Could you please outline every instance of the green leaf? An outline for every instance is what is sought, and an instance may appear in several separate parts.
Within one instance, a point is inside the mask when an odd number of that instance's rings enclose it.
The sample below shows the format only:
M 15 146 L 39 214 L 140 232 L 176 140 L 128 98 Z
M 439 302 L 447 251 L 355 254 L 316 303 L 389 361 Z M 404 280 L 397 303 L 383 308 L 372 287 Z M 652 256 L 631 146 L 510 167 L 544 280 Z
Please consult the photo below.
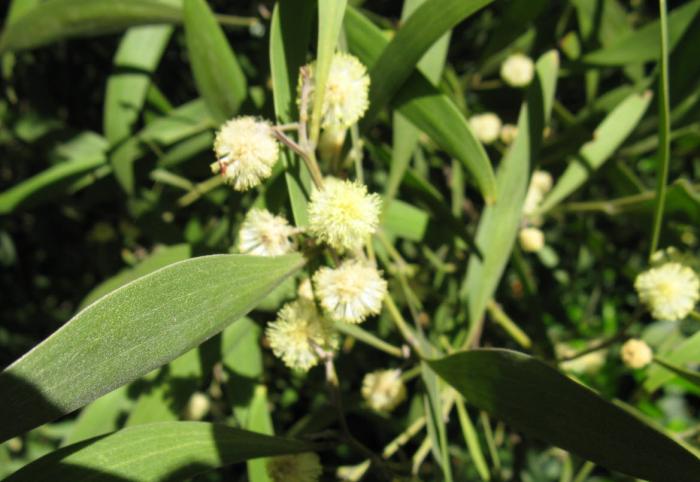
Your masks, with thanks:
M 467 300 L 470 329 L 470 338 L 476 333 L 475 329 L 484 312 L 487 303 L 493 296 L 510 256 L 520 225 L 523 205 L 529 183 L 530 173 L 537 161 L 544 127 L 547 123 L 554 97 L 559 61 L 557 53 L 552 51 L 543 55 L 536 64 L 536 76 L 528 91 L 526 101 L 520 112 L 518 124 L 518 136 L 502 161 L 497 173 L 497 191 L 506 195 L 500 197 L 494 205 L 486 207 L 482 214 L 476 234 L 476 243 L 483 256 L 470 255 L 467 274 L 461 289 L 461 297 Z
M 322 113 L 322 109 L 326 86 L 332 61 L 342 26 L 348 0 L 318 0 L 318 36 L 317 55 L 314 73 L 314 91 L 310 130 L 311 142 L 316 143 L 319 135 Z
M 294 440 L 268 436 L 215 424 L 200 422 L 163 422 L 127 428 L 106 436 L 63 448 L 49 454 L 26 466 L 8 478 L 5 482 L 49 482 L 73 482 L 81 480 L 112 482 L 143 481 L 175 481 L 188 479 L 198 474 L 223 466 L 259 457 L 303 452 L 311 449 L 307 444 Z
M 635 128 L 648 108 L 651 100 L 651 91 L 640 94 L 633 94 L 618 105 L 603 121 L 593 133 L 592 140 L 584 144 L 578 154 L 570 162 L 567 168 L 559 178 L 551 191 L 543 201 L 538 209 L 538 213 L 547 212 L 571 194 L 588 180 L 592 174 L 602 166 L 631 133 Z
M 273 435 L 274 431 L 267 396 L 267 390 L 264 385 L 260 385 L 254 388 L 253 398 L 250 404 L 250 412 L 248 422 L 245 427 L 249 430 L 266 435 Z M 266 471 L 266 459 L 255 459 L 247 462 L 248 475 L 251 482 L 273 482 Z
M 237 113 L 241 104 L 247 95 L 247 82 L 243 72 L 223 32 L 210 8 L 204 0 L 184 0 L 183 16 L 186 42 L 191 66 L 198 90 L 204 99 L 215 120 L 220 124 L 227 120 Z
M 654 357 L 654 361 L 666 369 L 672 372 L 676 375 L 682 378 L 699 387 L 700 387 L 700 373 L 683 368 L 672 364 L 658 357 Z
M 289 0 L 276 3 L 272 17 L 270 37 L 270 63 L 275 111 L 278 123 L 287 123 L 295 121 L 298 117 L 296 102 L 296 87 L 300 68 L 304 63 L 310 37 L 314 7 L 313 3 L 306 0 Z M 304 226 L 308 225 L 307 203 L 311 187 L 311 179 L 299 156 L 285 149 L 281 156 L 285 169 L 285 178 L 294 220 L 297 226 Z
M 373 118 L 393 97 L 406 80 L 412 75 L 417 64 L 426 51 L 446 33 L 465 19 L 494 0 L 428 0 L 418 7 L 402 26 L 388 45 L 383 49 L 379 58 L 373 65 L 370 71 L 371 82 L 370 95 L 370 109 L 363 122 L 369 123 Z
M 125 385 L 99 398 L 88 405 L 81 411 L 74 424 L 72 429 L 62 443 L 62 446 L 69 445 L 112 432 L 119 428 L 120 416 L 128 408 L 129 404 L 127 393 L 129 387 Z
M 474 177 L 477 185 L 487 201 L 494 201 L 497 192 L 495 178 L 489 159 L 483 147 L 473 134 L 465 118 L 451 100 L 437 89 L 419 72 L 415 71 L 411 77 L 399 91 L 396 97 L 395 104 L 398 111 L 412 123 L 432 138 L 440 147 L 463 163 L 466 168 Z M 351 51 L 367 65 L 372 67 L 378 60 L 382 49 L 387 43 L 380 30 L 355 9 L 348 8 L 345 19 L 345 25 L 348 43 Z
M 168 266 L 119 288 L 84 309 L 59 330 L 0 374 L 0 392 L 6 394 L 0 401 L 0 410 L 6 419 L 0 428 L 0 442 L 78 408 L 102 395 L 161 366 L 216 334 L 231 322 L 251 310 L 267 293 L 302 266 L 303 258 L 297 254 L 287 256 L 268 258 L 238 255 L 218 255 L 195 258 Z
M 53 0 L 42 4 L 40 8 L 35 8 L 24 14 L 5 29 L 0 39 L 0 54 L 7 52 L 34 48 L 49 44 L 69 37 L 102 35 L 122 31 L 130 27 L 138 25 L 164 23 L 177 23 L 182 19 L 180 10 L 162 1 L 154 0 L 113 0 L 106 2 L 99 0 Z
M 697 332 L 673 348 L 670 352 L 661 354 L 665 361 L 674 365 L 682 365 L 689 362 L 696 362 L 700 361 L 698 354 L 700 351 L 700 332 Z M 651 394 L 676 376 L 673 372 L 659 366 L 651 366 L 646 374 L 648 375 L 643 385 L 644 390 Z
M 21 208 L 35 205 L 56 191 L 60 191 L 85 173 L 105 164 L 107 158 L 103 156 L 62 162 L 45 170 L 5 191 L 0 194 L 0 214 L 6 214 Z
M 658 59 L 660 28 L 660 21 L 654 21 L 622 38 L 613 45 L 590 53 L 583 57 L 583 61 L 589 64 L 610 66 L 623 65 L 641 62 L 653 61 Z M 679 42 L 700 11 L 700 0 L 695 0 L 675 9 L 668 17 L 669 40 L 669 50 L 672 51 Z
M 171 26 L 143 26 L 130 28 L 123 37 L 114 59 L 114 73 L 108 78 L 104 107 L 104 133 L 111 146 L 124 140 L 131 134 L 133 125 L 139 118 L 151 80 L 151 75 L 157 66 L 173 31 Z M 134 191 L 131 155 L 132 150 L 116 149 L 111 159 L 114 175 L 128 193 Z
M 383 227 L 392 235 L 415 241 L 419 241 L 423 239 L 430 219 L 428 213 L 414 206 L 399 200 L 393 200 L 384 214 L 383 223 Z
M 247 318 L 242 318 L 222 332 L 222 363 L 227 375 L 227 385 L 235 418 L 241 426 L 254 431 L 259 431 L 254 427 L 250 426 L 250 411 L 255 389 L 262 375 L 263 369 L 263 362 L 260 344 L 261 328 L 258 324 Z M 271 435 L 272 432 L 263 432 Z
M 682 482 L 695 481 L 700 470 L 700 458 L 680 444 L 629 411 L 605 400 L 585 386 L 570 379 L 544 363 L 521 353 L 499 349 L 485 349 L 464 352 L 429 362 L 435 371 L 454 387 L 472 404 L 488 412 L 519 430 L 576 454 L 601 466 L 643 479 Z
M 391 201 L 395 196 L 407 169 L 413 153 L 417 145 L 420 131 L 399 113 L 395 112 L 393 116 L 393 135 L 392 158 L 388 177 L 385 188 L 385 202 Z M 447 54 L 452 31 L 448 31 L 425 53 L 417 65 L 420 72 L 435 86 L 439 84 Z M 401 17 L 401 21 L 405 21 L 425 0 L 405 0 L 403 6 Z

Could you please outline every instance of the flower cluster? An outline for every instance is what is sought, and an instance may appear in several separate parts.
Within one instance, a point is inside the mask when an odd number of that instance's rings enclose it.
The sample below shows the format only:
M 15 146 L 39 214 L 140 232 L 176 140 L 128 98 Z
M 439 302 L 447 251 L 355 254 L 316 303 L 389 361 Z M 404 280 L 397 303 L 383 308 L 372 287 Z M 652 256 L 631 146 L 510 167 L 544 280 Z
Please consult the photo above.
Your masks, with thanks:
M 535 67 L 533 61 L 528 56 L 518 53 L 509 56 L 501 65 L 500 74 L 503 80 L 509 85 L 513 87 L 524 87 L 530 84 L 534 76 Z
M 673 321 L 685 319 L 694 308 L 700 297 L 700 279 L 693 269 L 678 262 L 671 261 L 652 268 L 638 275 L 634 284 L 640 300 L 649 310 L 652 316 L 658 320 L 668 320 Z
M 401 377 L 401 371 L 397 369 L 390 369 L 386 370 L 379 370 L 368 374 L 364 377 L 361 392 L 363 397 L 369 406 L 374 410 L 380 412 L 390 412 L 396 408 L 406 397 L 406 389 Z

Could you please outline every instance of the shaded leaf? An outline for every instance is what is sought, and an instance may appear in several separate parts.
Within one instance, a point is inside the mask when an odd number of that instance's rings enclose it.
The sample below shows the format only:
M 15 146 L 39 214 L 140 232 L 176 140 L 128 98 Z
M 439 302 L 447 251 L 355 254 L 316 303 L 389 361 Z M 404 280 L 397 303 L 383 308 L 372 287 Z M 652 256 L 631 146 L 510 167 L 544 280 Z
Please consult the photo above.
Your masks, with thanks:
M 693 482 L 700 471 L 700 458 L 680 444 L 629 411 L 605 400 L 591 390 L 538 360 L 520 353 L 501 349 L 484 349 L 464 352 L 429 362 L 435 371 L 454 387 L 472 404 L 503 420 L 515 428 L 612 470 L 616 470 L 635 477 L 651 480 L 672 480 L 676 482 Z
M 0 440 L 4 440 L 76 409 L 112 390 L 151 371 L 201 343 L 253 308 L 257 302 L 288 276 L 297 271 L 303 263 L 302 256 L 295 255 L 267 258 L 238 255 L 215 255 L 191 259 L 168 266 L 119 288 L 84 309 L 59 330 L 0 374 L 0 391 L 5 394 L 0 401 L 0 410 L 6 417 L 0 430 Z

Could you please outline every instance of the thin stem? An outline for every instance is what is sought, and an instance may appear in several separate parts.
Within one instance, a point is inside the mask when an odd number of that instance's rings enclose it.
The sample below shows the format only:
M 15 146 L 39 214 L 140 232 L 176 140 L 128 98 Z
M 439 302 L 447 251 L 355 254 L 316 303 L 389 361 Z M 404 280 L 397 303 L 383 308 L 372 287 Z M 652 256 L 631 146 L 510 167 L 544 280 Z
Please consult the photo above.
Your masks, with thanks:
M 181 208 L 188 206 L 196 201 L 205 194 L 214 189 L 224 184 L 224 180 L 223 176 L 217 175 L 216 176 L 197 184 L 186 194 L 181 197 L 177 200 L 177 206 Z
M 260 24 L 260 20 L 255 17 L 246 17 L 230 15 L 222 14 L 215 14 L 215 17 L 219 24 L 227 26 L 236 27 L 250 27 L 255 25 Z
M 619 341 L 626 336 L 626 332 L 634 322 L 638 319 L 641 312 L 637 311 L 621 329 L 619 332 L 610 338 L 570 356 L 561 358 L 557 360 L 557 364 L 564 362 L 573 360 L 594 352 L 608 347 Z
M 659 99 L 659 145 L 657 159 L 657 193 L 654 213 L 651 244 L 649 257 L 657 251 L 663 217 L 667 187 L 670 156 L 670 140 L 669 136 L 670 126 L 669 74 L 668 69 L 668 32 L 666 0 L 659 0 L 660 20 L 660 45 L 661 45 L 659 66 L 660 74 L 659 88 L 660 92 Z
M 595 463 L 588 461 L 586 461 L 579 470 L 575 477 L 574 476 L 573 482 L 584 482 L 588 476 L 593 470 L 595 467 Z
M 487 309 L 491 317 L 491 319 L 504 329 L 513 340 L 527 350 L 533 345 L 529 336 L 501 309 L 500 305 L 493 300 L 489 300 L 487 304 Z
M 417 338 L 409 326 L 392 298 L 391 294 L 387 293 L 384 302 L 394 322 L 404 338 L 420 357 L 425 357 L 426 354 L 423 351 Z
M 275 127 L 272 130 L 277 139 L 296 153 L 302 158 L 310 173 L 313 181 L 317 188 L 321 189 L 323 184 L 323 178 L 315 158 L 311 152 L 306 150 L 303 146 L 297 143 Z
M 398 358 L 404 358 L 404 351 L 400 348 L 390 344 L 369 332 L 364 330 L 357 325 L 340 322 L 336 322 L 335 325 L 338 330 L 339 331 L 383 352 Z
M 492 430 L 488 416 L 485 411 L 480 411 L 480 419 L 484 431 L 484 435 L 486 439 L 489 452 L 492 460 L 494 471 L 495 473 L 499 473 L 500 471 L 501 464 L 494 438 Z

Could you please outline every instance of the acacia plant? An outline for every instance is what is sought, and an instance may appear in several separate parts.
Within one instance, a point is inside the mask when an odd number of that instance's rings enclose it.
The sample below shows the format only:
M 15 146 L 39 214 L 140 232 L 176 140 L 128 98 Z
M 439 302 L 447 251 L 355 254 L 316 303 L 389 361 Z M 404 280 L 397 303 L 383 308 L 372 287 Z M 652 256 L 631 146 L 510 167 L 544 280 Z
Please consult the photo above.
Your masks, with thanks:
M 3 70 L 0 260 L 6 268 L 0 334 L 0 474 L 8 481 L 82 481 L 231 480 L 309 482 L 324 480 L 538 481 L 631 480 L 694 482 L 700 481 L 700 313 L 695 309 L 700 295 L 700 193 L 691 178 L 700 172 L 698 148 L 700 1 L 660 2 L 504 0 L 406 0 L 402 1 L 294 0 L 233 2 L 194 0 L 11 0 L 0 39 Z

